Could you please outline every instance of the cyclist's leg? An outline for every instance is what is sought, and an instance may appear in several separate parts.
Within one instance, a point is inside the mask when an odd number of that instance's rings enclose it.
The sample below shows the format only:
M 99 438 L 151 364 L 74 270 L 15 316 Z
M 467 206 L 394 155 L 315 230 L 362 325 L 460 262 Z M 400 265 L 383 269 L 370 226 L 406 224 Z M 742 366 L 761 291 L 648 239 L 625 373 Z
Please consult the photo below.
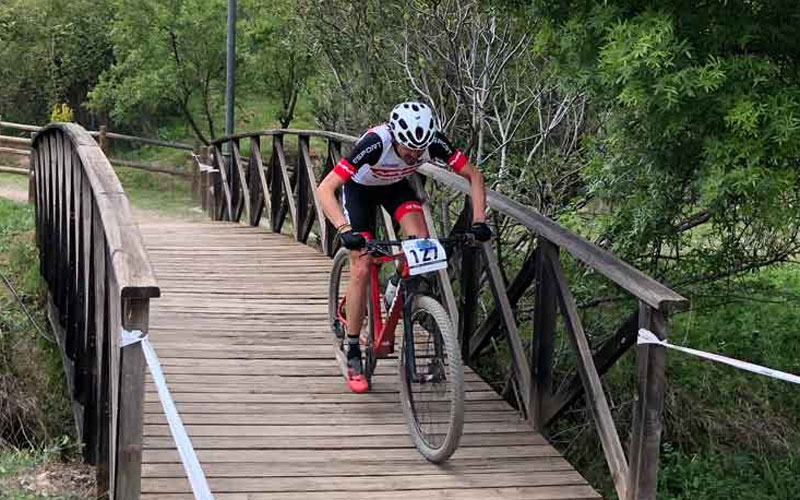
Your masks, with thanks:
M 388 193 L 384 197 L 382 201 L 384 207 L 400 225 L 404 236 L 427 237 L 429 234 L 424 218 L 421 204 L 413 189 L 407 180 L 405 179 L 391 185 L 391 190 L 387 189 Z
M 350 277 L 346 293 L 347 300 L 346 309 L 348 324 L 348 335 L 358 336 L 366 311 L 366 293 L 369 276 L 369 269 L 370 259 L 363 255 L 363 250 L 352 250 L 350 254 Z M 348 182 L 343 189 L 343 206 L 345 215 L 353 230 L 361 233 L 368 239 L 373 239 L 377 205 L 373 200 L 373 194 L 369 188 L 359 185 L 354 182 Z
M 362 373 L 361 358 L 361 352 L 359 344 L 359 338 L 361 327 L 366 311 L 366 293 L 370 268 L 370 259 L 362 255 L 363 251 L 354 249 L 350 254 L 350 277 L 346 291 L 347 337 L 348 381 L 351 389 L 355 392 L 363 392 L 368 390 L 368 384 Z M 376 212 L 376 206 L 372 199 L 371 193 L 365 188 L 353 182 L 348 182 L 343 189 L 343 206 L 345 215 L 353 230 L 360 232 L 368 239 L 373 239 Z

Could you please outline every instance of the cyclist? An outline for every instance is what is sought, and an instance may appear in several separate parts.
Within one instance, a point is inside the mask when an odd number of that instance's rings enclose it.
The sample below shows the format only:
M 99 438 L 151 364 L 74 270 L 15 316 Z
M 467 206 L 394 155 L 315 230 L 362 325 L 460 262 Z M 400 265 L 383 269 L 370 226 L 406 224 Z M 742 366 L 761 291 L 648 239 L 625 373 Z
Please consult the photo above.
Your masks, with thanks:
M 360 329 L 365 314 L 366 292 L 369 274 L 369 261 L 360 257 L 359 249 L 365 246 L 367 238 L 373 239 L 377 205 L 382 205 L 400 225 L 403 234 L 426 238 L 429 234 L 423 216 L 420 201 L 406 178 L 416 171 L 421 164 L 434 160 L 445 162 L 453 171 L 469 180 L 473 204 L 473 224 L 471 229 L 477 241 L 488 241 L 492 232 L 485 222 L 485 192 L 483 176 L 474 166 L 469 165 L 466 156 L 459 150 L 454 148 L 445 136 L 436 130 L 431 108 L 423 103 L 410 101 L 399 104 L 393 108 L 388 122 L 369 129 L 357 142 L 348 156 L 341 159 L 332 171 L 322 180 L 317 190 L 326 216 L 337 229 L 337 234 L 343 246 L 350 249 L 350 280 L 346 291 L 348 386 L 354 392 L 364 392 L 369 388 L 363 371 L 359 341 Z M 342 208 L 337 201 L 335 191 L 343 185 Z

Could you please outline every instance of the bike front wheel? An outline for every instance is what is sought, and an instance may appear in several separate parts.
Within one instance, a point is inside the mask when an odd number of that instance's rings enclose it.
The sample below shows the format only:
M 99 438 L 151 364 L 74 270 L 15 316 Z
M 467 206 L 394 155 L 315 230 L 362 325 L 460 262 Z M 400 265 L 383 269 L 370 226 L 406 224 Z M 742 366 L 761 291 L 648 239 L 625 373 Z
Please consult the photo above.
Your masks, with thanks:
M 399 366 L 403 412 L 413 441 L 420 453 L 429 461 L 439 463 L 448 459 L 457 449 L 463 431 L 464 413 L 464 383 L 463 366 L 458 343 L 450 317 L 440 303 L 427 295 L 414 296 L 410 318 L 405 321 L 403 344 Z

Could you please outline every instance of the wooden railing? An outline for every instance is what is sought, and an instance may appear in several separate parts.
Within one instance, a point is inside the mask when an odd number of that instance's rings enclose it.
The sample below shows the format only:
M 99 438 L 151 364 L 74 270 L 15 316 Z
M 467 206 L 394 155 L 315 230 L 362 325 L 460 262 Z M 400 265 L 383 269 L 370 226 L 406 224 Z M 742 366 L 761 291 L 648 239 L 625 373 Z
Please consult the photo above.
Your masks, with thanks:
M 102 150 L 108 155 L 110 149 L 109 145 L 112 140 L 130 143 L 143 144 L 190 152 L 198 152 L 200 147 L 182 143 L 109 132 L 106 126 L 101 126 L 99 131 L 88 131 L 87 133 L 96 140 Z M 11 122 L 4 122 L 0 120 L 0 154 L 9 154 L 27 157 L 30 153 L 31 139 L 26 137 L 16 137 L 1 134 L 4 129 L 29 133 L 32 137 L 43 127 Z M 113 165 L 121 166 L 158 173 L 162 173 L 182 177 L 189 177 L 189 172 L 184 169 L 150 163 L 113 158 L 109 158 L 109 162 Z M 18 168 L 0 166 L 0 171 L 25 175 L 28 173 Z
M 111 166 L 95 140 L 80 126 L 72 124 L 53 124 L 39 130 L 32 141 L 36 202 L 36 237 L 40 252 L 41 272 L 48 286 L 50 320 L 57 334 L 73 404 L 73 411 L 86 460 L 97 465 L 98 497 L 121 498 L 138 498 L 140 486 L 143 402 L 144 396 L 144 362 L 140 346 L 119 347 L 122 331 L 147 333 L 149 300 L 160 294 L 137 228 L 133 221 L 127 199 Z
M 512 222 L 523 233 L 514 251 L 525 256 L 512 280 L 503 278 L 508 270 L 504 238 L 483 245 L 480 254 L 466 252 L 451 259 L 450 273 L 440 272 L 440 293 L 458 328 L 464 357 L 470 364 L 492 339 L 504 333 L 511 355 L 511 381 L 522 409 L 535 429 L 545 432 L 548 425 L 575 399 L 584 393 L 620 499 L 655 499 L 664 391 L 664 348 L 645 344 L 636 348 L 637 388 L 627 458 L 599 377 L 636 342 L 638 327 L 647 328 L 663 339 L 667 334 L 667 315 L 672 309 L 685 307 L 687 300 L 614 256 L 527 207 L 491 190 L 486 201 L 497 218 Z M 317 184 L 334 166 L 342 155 L 342 146 L 354 143 L 354 137 L 328 132 L 280 129 L 237 135 L 215 141 L 209 151 L 195 158 L 205 194 L 203 206 L 214 220 L 245 221 L 252 226 L 264 222 L 275 232 L 282 232 L 288 217 L 294 239 L 313 246 L 329 256 L 335 254 L 334 228 L 325 220 L 316 192 Z M 604 344 L 591 347 L 562 262 L 565 258 L 608 279 L 637 302 L 639 306 Z M 424 200 L 424 216 L 433 235 L 469 226 L 472 215 L 467 181 L 437 166 L 426 163 L 413 183 Z M 574 353 L 575 365 L 564 378 L 558 390 L 554 390 L 554 350 L 559 313 L 563 317 L 566 333 Z M 533 293 L 532 335 L 527 347 L 520 334 L 520 313 L 516 307 L 522 298 Z M 495 307 L 478 317 L 478 300 L 489 288 Z M 387 214 L 383 213 L 384 235 L 393 239 L 396 228 Z M 464 194 L 464 207 L 453 212 L 453 192 Z M 312 141 L 325 152 L 318 158 L 312 155 Z M 296 138 L 290 153 L 285 138 Z

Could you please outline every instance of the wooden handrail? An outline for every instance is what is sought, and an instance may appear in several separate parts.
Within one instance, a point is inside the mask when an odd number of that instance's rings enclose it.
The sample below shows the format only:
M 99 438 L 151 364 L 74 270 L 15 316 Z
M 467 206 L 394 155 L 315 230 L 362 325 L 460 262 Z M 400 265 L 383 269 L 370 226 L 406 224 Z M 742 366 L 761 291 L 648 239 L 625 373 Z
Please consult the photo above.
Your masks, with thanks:
M 0 144 L 10 144 L 10 145 L 26 147 L 31 145 L 31 139 L 18 137 L 0 135 Z
M 359 137 L 339 133 L 316 130 L 294 129 L 265 129 L 258 131 L 245 133 L 222 137 L 211 141 L 211 145 L 219 145 L 232 140 L 238 140 L 262 136 L 280 136 L 287 135 L 306 136 L 332 140 L 344 143 L 354 143 Z
M 616 257 L 532 209 L 517 202 L 495 191 L 487 190 L 487 204 L 492 208 L 510 217 L 565 250 L 639 299 L 657 309 L 684 307 L 688 302 L 685 298 Z M 470 190 L 467 180 L 432 164 L 425 164 L 419 170 L 422 174 L 469 196 Z
M 108 492 L 109 498 L 138 498 L 140 487 L 144 392 L 144 360 L 139 344 L 122 347 L 120 340 L 123 330 L 148 332 L 149 299 L 158 297 L 160 292 L 123 189 L 109 162 L 92 136 L 77 124 L 58 123 L 45 126 L 33 137 L 32 158 L 36 207 L 36 231 L 42 274 L 47 284 L 49 317 L 58 339 L 70 391 L 77 430 L 87 460 L 97 465 L 98 497 Z
M 30 150 L 13 148 L 0 147 L 0 154 L 9 154 L 19 156 L 30 156 Z
M 679 309 L 685 307 L 688 302 L 685 298 L 616 257 L 532 209 L 517 202 L 495 191 L 487 190 L 487 203 L 489 207 L 511 217 L 599 272 L 639 299 L 657 309 Z M 291 135 L 315 137 L 348 143 L 353 143 L 359 138 L 349 135 L 323 131 L 292 129 L 270 129 L 224 137 L 211 142 L 218 146 L 227 141 L 264 136 L 276 136 Z M 425 164 L 419 169 L 419 173 L 466 195 L 470 194 L 468 182 L 464 179 L 432 164 Z
M 88 134 L 93 137 L 97 137 L 104 136 L 105 138 L 153 145 L 175 149 L 193 151 L 193 146 L 188 144 L 141 137 L 111 132 L 95 131 L 88 131 Z M 45 127 L 0 121 L 0 130 L 4 128 L 29 132 L 38 132 Z
M 12 167 L 0 166 L 0 173 L 4 173 L 27 176 L 29 174 L 29 170 L 24 168 Z
M 84 172 L 90 184 L 100 215 L 107 240 L 108 250 L 117 280 L 123 297 L 158 297 L 159 289 L 139 232 L 132 215 L 128 201 L 121 184 L 109 162 L 98 145 L 84 129 L 78 125 L 70 123 L 61 123 L 45 126 L 34 138 L 34 144 L 42 135 L 54 130 L 61 131 L 70 139 L 84 168 Z
M 17 130 L 29 132 L 38 132 L 42 127 L 38 126 L 28 125 L 11 122 L 0 121 L 0 129 L 4 128 L 8 128 L 13 130 Z

